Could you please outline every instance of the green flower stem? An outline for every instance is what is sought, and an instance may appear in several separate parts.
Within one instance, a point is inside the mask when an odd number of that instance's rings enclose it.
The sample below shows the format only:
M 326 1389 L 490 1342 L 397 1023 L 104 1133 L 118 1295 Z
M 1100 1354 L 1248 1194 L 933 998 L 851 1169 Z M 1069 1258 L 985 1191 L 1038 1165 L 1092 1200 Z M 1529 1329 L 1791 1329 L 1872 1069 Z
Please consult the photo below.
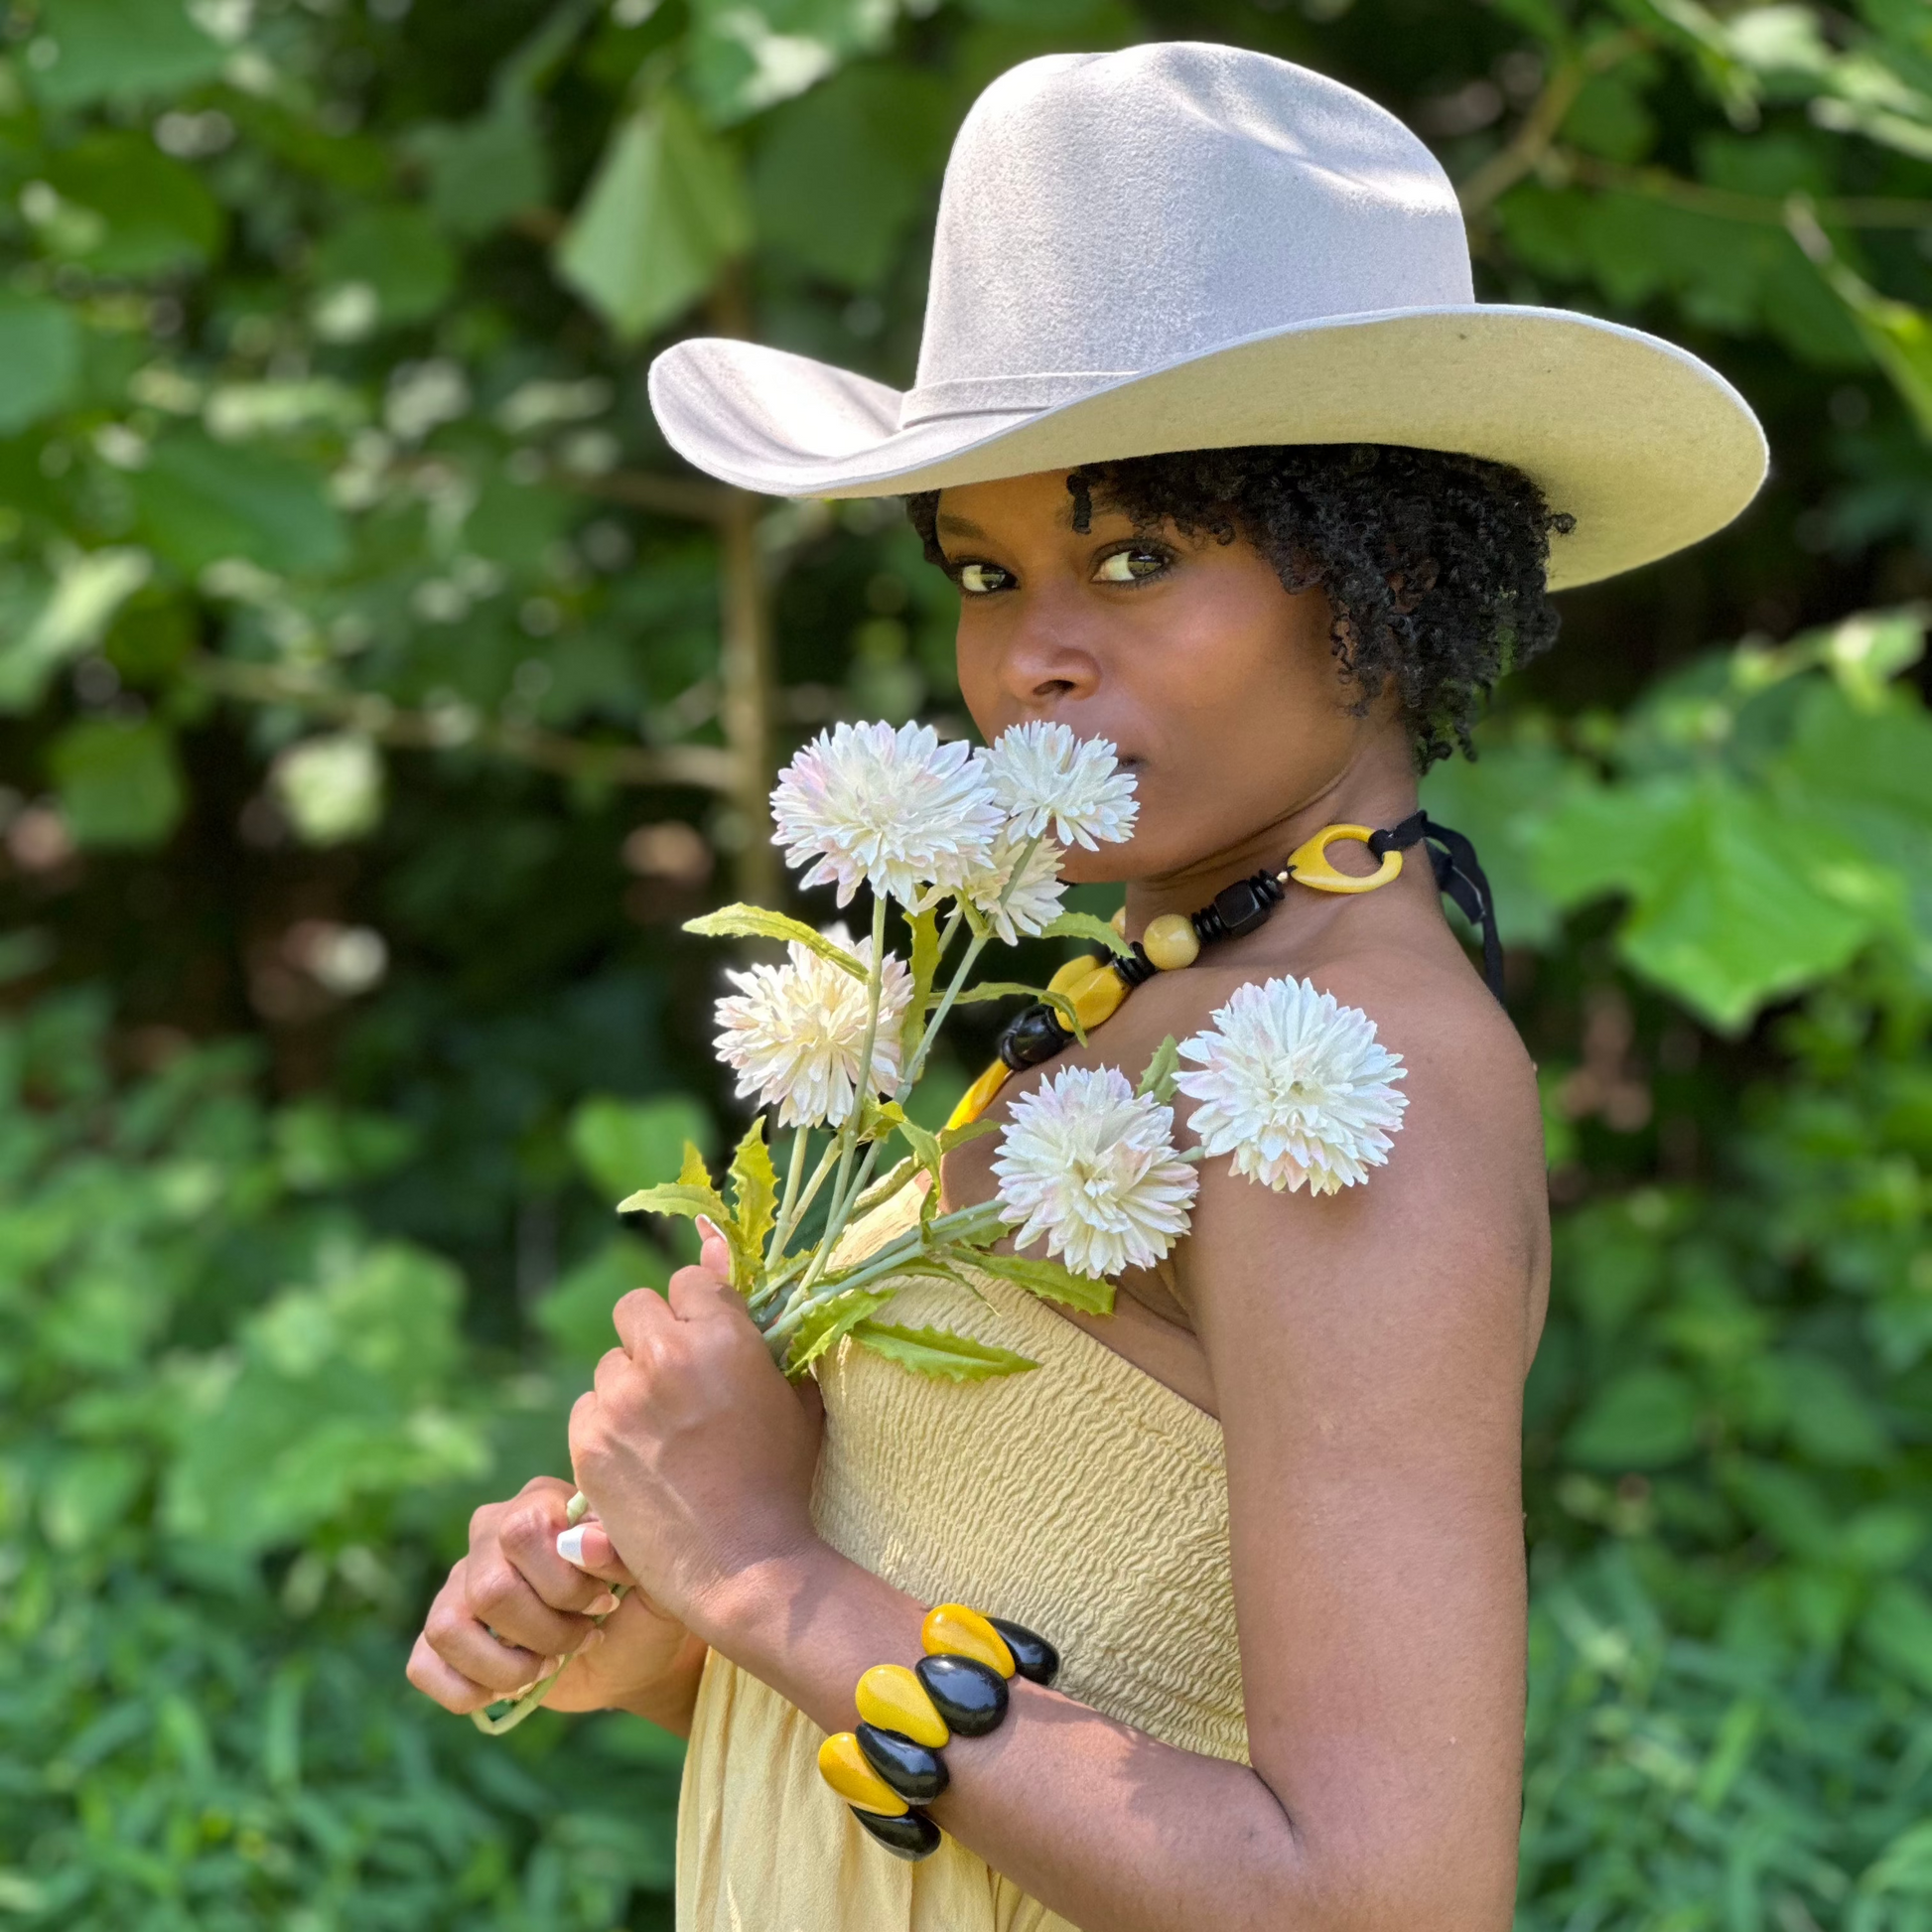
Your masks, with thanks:
M 839 1143 L 836 1136 L 830 1141 L 805 1185 L 801 1196 L 778 1225 L 767 1251 L 767 1266 L 774 1270 L 783 1259 L 785 1250 L 820 1189 L 838 1155 Z
M 767 1252 L 767 1259 L 774 1261 L 781 1257 L 797 1212 L 796 1204 L 809 1147 L 810 1123 L 801 1121 L 795 1130 L 782 1200 Z
M 765 1332 L 768 1342 L 784 1342 L 812 1311 L 849 1292 L 896 1271 L 906 1262 L 958 1241 L 971 1242 L 997 1232 L 1002 1225 L 998 1199 L 939 1216 L 885 1247 L 856 1271 L 811 1293 L 797 1295 Z

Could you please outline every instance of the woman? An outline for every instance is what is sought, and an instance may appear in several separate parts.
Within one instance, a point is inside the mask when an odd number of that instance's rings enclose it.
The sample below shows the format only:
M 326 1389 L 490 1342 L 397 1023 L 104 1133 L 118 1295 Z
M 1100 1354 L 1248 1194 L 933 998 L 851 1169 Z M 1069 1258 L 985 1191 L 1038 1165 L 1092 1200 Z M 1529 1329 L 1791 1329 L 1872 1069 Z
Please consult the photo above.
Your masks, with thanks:
M 1301 977 L 1366 1014 L 1407 1066 L 1405 1127 L 1372 1183 L 1320 1198 L 1242 1184 L 1207 1163 L 1190 1235 L 1159 1269 L 1123 1277 L 1113 1316 L 1067 1314 L 986 1278 L 981 1306 L 944 1284 L 907 1282 L 893 1319 L 941 1320 L 1034 1355 L 1038 1373 L 956 1387 L 841 1352 L 802 1399 L 784 1383 L 729 1286 L 721 1238 L 659 1298 L 626 1297 L 614 1349 L 572 1419 L 574 1470 L 597 1513 L 572 1566 L 556 1550 L 571 1484 L 548 1477 L 480 1516 L 412 1658 L 411 1680 L 453 1710 L 474 1710 L 582 1644 L 607 1583 L 638 1584 L 562 1681 L 554 1706 L 632 1709 L 692 1737 L 679 1825 L 681 1927 L 939 1928 L 1506 1927 L 1512 1912 L 1523 1714 L 1525 1585 L 1519 1495 L 1519 1398 L 1545 1311 L 1548 1237 L 1536 1087 L 1522 1045 L 1448 928 L 1427 867 L 1369 894 L 1321 896 L 1293 887 L 1268 918 L 1145 984 L 1064 1064 L 1140 1066 L 1253 981 Z M 1175 44 L 1028 64 L 994 84 L 966 121 L 946 177 L 918 385 L 907 394 L 749 344 L 681 344 L 653 369 L 652 400 L 674 445 L 726 481 L 782 493 L 904 494 L 930 556 L 960 587 L 959 682 L 982 734 L 1044 718 L 1113 742 L 1139 782 L 1140 824 L 1129 846 L 1068 856 L 1069 877 L 1126 883 L 1126 932 L 1200 907 L 1334 821 L 1394 829 L 1415 812 L 1417 770 L 1457 741 L 1497 674 L 1551 638 L 1544 578 L 1582 583 L 1696 540 L 1747 502 L 1763 471 L 1757 426 L 1723 380 L 1667 345 L 1582 317 L 1475 306 L 1453 193 L 1424 148 L 1370 102 L 1302 69 L 1237 50 Z M 819 1740 L 854 1724 L 853 1684 L 870 1665 L 918 1658 L 924 1610 L 947 1597 L 1029 1624 L 1065 1654 L 1057 1690 L 1015 1679 L 1006 1723 L 948 1746 L 940 1853 L 917 1865 L 889 1859 L 817 1776 Z M 948 1157 L 947 1204 L 988 1197 L 995 1139 Z M 1006 1083 L 993 1119 L 1043 1077 L 1035 1066 Z

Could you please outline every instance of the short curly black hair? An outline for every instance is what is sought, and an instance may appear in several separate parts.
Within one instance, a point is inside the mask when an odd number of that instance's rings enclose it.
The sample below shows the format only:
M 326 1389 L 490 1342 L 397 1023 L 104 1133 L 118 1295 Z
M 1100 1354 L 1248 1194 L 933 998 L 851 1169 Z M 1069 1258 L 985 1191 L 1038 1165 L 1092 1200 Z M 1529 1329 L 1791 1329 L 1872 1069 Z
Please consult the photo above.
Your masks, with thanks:
M 1560 623 L 1545 589 L 1549 537 L 1574 528 L 1574 518 L 1551 510 L 1535 483 L 1507 465 L 1467 456 L 1382 444 L 1320 446 L 1257 446 L 1168 454 L 1086 465 L 1068 476 L 1076 529 L 1086 530 L 1095 501 L 1125 514 L 1137 528 L 1151 531 L 1170 524 L 1182 535 L 1247 540 L 1269 561 L 1290 594 L 1320 587 L 1333 605 L 1333 651 L 1367 707 L 1394 678 L 1423 768 L 1457 748 L 1470 753 L 1470 726 L 1499 675 L 1549 647 Z M 937 490 L 907 496 L 907 512 L 931 562 L 947 567 L 936 536 Z

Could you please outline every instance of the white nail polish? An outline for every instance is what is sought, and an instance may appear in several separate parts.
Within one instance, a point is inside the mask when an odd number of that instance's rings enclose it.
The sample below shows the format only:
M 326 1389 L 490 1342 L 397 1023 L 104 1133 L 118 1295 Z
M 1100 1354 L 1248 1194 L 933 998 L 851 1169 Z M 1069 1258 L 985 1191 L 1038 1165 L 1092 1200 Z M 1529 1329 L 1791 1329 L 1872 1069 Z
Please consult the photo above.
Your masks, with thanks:
M 595 1617 L 609 1615 L 619 1607 L 620 1599 L 614 1592 L 607 1590 L 584 1607 L 584 1614 Z
M 558 1535 L 556 1543 L 557 1554 L 567 1562 L 580 1569 L 584 1567 L 584 1541 L 587 1526 L 578 1525 L 567 1529 Z

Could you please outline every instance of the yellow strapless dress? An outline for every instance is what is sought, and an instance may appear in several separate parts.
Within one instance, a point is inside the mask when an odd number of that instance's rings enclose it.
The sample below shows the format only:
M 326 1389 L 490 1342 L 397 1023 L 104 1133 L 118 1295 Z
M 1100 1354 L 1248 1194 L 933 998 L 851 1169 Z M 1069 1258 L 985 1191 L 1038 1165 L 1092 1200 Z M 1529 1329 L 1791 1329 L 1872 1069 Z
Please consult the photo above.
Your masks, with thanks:
M 909 1279 L 883 1317 L 903 1325 L 945 1325 L 1031 1356 L 1037 1370 L 963 1386 L 916 1376 L 847 1343 L 820 1365 L 827 1427 L 812 1506 L 820 1534 L 845 1555 L 925 1603 L 961 1600 L 1048 1635 L 1063 1656 L 1057 1689 L 1119 1721 L 1191 1752 L 1248 1762 L 1228 1542 L 1226 1471 L 1219 1423 L 1022 1291 L 982 1274 L 983 1305 L 949 1284 Z M 680 1932 L 1074 1932 L 949 1837 L 927 1862 L 903 1863 L 872 1842 L 818 1775 L 815 1756 L 824 1732 L 774 1692 L 714 1652 L 705 1668 L 683 1774 L 678 1825 L 676 1922 Z M 852 1234 L 859 1253 L 909 1225 L 918 1201 L 910 1188 Z

